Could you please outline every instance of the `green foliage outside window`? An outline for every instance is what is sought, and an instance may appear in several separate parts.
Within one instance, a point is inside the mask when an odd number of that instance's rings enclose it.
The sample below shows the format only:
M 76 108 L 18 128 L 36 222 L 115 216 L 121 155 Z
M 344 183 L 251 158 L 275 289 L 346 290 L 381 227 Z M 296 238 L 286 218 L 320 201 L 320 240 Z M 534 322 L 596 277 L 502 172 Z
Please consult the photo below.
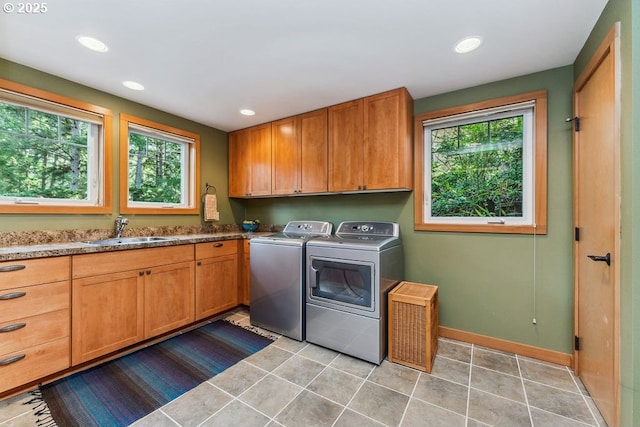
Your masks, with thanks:
M 88 200 L 88 155 L 91 127 L 96 125 L 76 119 L 0 102 L 0 196 L 20 198 L 41 198 L 79 200 Z
M 523 116 L 518 116 L 435 129 L 431 129 L 431 193 L 432 197 L 431 212 L 432 217 L 519 217 L 523 215 L 522 205 L 523 195 Z
M 182 199 L 182 172 L 183 144 L 130 132 L 129 137 L 129 200 L 137 202 L 152 202 L 172 204 L 180 204 Z

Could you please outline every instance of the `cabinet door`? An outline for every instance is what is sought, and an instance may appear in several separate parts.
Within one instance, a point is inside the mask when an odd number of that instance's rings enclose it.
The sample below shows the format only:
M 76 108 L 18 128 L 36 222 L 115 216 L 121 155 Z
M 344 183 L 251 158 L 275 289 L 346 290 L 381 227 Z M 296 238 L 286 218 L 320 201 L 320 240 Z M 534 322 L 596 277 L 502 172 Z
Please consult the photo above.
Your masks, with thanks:
M 327 192 L 328 186 L 328 112 L 327 108 L 298 116 L 299 125 L 300 153 L 299 182 L 298 193 L 322 193 Z
M 250 129 L 251 139 L 251 169 L 250 192 L 250 196 L 271 195 L 271 170 L 272 166 L 271 149 L 271 123 L 267 123 Z
M 365 98 L 364 111 L 364 165 L 364 184 L 367 190 L 394 189 L 411 189 L 413 185 L 412 170 L 413 151 L 412 142 L 412 101 L 406 89 L 402 88 Z
M 137 270 L 76 279 L 72 281 L 72 366 L 136 343 L 143 339 L 143 325 L 144 271 Z
M 250 133 L 249 129 L 229 133 L 228 152 L 229 186 L 229 197 L 244 197 L 248 195 L 250 191 L 251 163 L 250 147 L 251 145 Z
M 145 281 L 144 285 L 145 293 L 145 314 L 144 333 L 146 339 L 172 330 L 190 323 L 194 321 L 194 265 L 192 261 L 155 267 L 145 270 Z
M 299 182 L 300 166 L 300 145 L 298 134 L 297 118 L 294 117 L 272 122 L 272 194 L 285 195 L 294 194 L 298 192 L 300 186 Z
M 239 271 L 238 298 L 239 303 L 249 306 L 250 304 L 250 240 L 244 240 L 242 247 L 242 256 Z
M 209 258 L 197 261 L 196 270 L 196 319 L 199 320 L 237 306 L 238 302 L 238 273 L 237 254 L 232 254 Z
M 363 126 L 364 122 L 363 107 L 364 103 L 363 98 L 329 107 L 328 119 L 329 137 L 329 191 L 334 192 L 363 190 Z
M 229 133 L 229 165 L 229 197 L 245 197 L 265 195 L 271 195 L 271 123 Z

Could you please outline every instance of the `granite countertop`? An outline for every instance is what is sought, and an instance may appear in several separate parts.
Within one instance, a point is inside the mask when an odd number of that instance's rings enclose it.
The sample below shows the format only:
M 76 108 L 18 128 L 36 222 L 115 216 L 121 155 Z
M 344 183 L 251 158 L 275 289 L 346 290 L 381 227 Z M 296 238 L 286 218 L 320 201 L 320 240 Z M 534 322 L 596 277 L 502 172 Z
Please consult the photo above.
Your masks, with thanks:
M 137 243 L 109 245 L 99 245 L 88 243 L 88 241 L 112 237 L 101 235 L 96 238 L 82 238 L 76 241 L 53 241 L 42 244 L 12 244 L 0 247 L 0 262 L 5 261 L 19 260 L 57 256 L 85 254 L 126 250 L 200 243 L 229 240 L 248 239 L 253 237 L 272 234 L 275 230 L 255 232 L 250 233 L 236 229 L 223 231 L 211 230 L 213 232 L 181 234 L 168 234 L 164 232 L 153 234 L 157 236 L 170 238 L 171 240 Z M 122 237 L 148 236 L 149 232 L 138 234 L 131 232 Z

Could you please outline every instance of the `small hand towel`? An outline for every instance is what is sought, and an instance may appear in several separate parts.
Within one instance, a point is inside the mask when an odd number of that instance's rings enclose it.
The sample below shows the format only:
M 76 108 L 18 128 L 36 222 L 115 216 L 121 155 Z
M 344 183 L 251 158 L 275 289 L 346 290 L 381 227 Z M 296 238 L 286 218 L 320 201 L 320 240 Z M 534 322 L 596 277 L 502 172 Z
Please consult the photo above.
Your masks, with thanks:
M 219 213 L 217 209 L 217 198 L 215 194 L 205 194 L 204 215 L 204 221 L 219 221 Z

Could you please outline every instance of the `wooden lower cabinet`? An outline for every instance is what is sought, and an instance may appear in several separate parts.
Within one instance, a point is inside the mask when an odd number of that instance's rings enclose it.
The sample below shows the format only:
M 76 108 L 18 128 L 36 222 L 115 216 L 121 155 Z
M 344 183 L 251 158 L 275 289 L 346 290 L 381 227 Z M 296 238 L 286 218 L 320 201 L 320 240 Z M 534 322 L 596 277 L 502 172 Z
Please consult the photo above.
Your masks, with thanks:
M 0 394 L 7 391 L 63 370 L 70 366 L 70 257 L 56 257 L 30 260 L 0 262 Z
M 238 245 L 242 243 L 241 239 L 228 241 L 196 244 L 196 319 L 199 320 L 238 306 Z
M 72 327 L 72 365 L 76 365 L 188 324 L 194 321 L 194 285 L 193 244 L 161 248 L 154 248 L 73 256 L 72 305 L 73 310 Z M 119 266 L 115 272 L 114 266 Z
M 245 239 L 242 244 L 242 255 L 240 268 L 238 290 L 239 288 L 239 303 L 248 306 L 250 305 L 250 239 Z

